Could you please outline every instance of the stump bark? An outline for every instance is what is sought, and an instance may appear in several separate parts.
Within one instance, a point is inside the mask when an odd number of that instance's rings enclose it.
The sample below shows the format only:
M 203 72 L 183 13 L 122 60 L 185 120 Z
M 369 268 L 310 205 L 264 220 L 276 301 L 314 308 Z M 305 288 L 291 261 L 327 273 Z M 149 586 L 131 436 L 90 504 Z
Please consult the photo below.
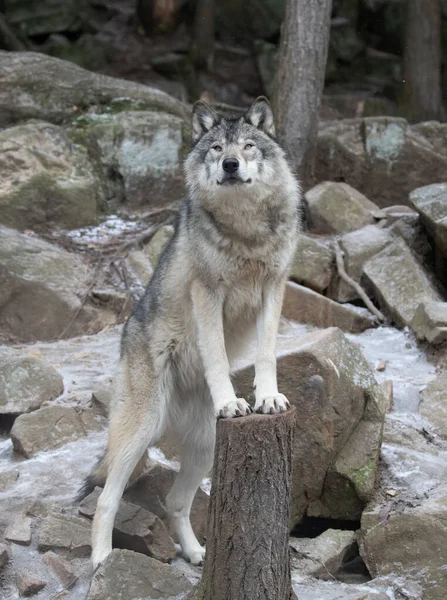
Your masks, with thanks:
M 289 528 L 291 485 L 292 443 L 295 420 L 295 407 L 285 413 L 274 415 L 254 415 L 238 419 L 227 419 L 218 421 L 213 475 L 208 520 L 206 558 L 201 582 L 188 598 L 192 600 L 290 600 L 295 597 L 291 586 L 289 545 Z

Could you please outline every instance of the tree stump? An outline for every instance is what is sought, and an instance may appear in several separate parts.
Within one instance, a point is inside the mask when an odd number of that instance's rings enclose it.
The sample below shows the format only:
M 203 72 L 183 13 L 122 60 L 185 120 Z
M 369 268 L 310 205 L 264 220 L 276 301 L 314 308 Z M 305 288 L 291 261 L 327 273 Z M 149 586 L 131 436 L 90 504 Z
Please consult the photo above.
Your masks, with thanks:
M 189 596 L 189 600 L 290 600 L 296 597 L 291 588 L 289 545 L 289 524 L 291 487 L 292 443 L 295 420 L 295 407 L 285 413 L 274 415 L 256 415 L 240 418 L 219 420 L 217 424 L 217 436 L 208 520 L 206 554 L 202 580 Z

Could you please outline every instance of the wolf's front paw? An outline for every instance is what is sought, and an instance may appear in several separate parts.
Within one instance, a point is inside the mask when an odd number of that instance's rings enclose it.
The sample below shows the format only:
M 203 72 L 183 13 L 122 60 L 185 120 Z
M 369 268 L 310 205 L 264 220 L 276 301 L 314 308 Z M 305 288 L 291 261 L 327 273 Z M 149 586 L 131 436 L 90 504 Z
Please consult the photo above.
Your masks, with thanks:
M 205 549 L 206 548 L 199 546 L 199 548 L 195 548 L 195 549 L 188 552 L 184 552 L 184 555 L 187 560 L 193 565 L 198 566 L 202 566 L 204 561 L 205 555 Z
M 290 409 L 290 404 L 286 397 L 282 394 L 279 393 L 275 395 L 268 396 L 256 401 L 255 406 L 255 411 L 259 413 L 268 414 L 273 414 L 285 412 L 289 407 Z
M 228 418 L 244 416 L 249 414 L 253 412 L 251 406 L 243 399 L 239 398 L 229 402 L 221 407 L 217 412 L 217 418 Z

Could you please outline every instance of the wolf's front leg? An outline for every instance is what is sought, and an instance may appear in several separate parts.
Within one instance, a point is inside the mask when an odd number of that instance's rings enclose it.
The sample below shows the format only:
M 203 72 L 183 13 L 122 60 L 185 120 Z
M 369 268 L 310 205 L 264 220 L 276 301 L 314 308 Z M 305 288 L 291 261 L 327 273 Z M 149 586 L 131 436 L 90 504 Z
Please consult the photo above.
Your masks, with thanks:
M 217 292 L 213 292 L 200 282 L 196 281 L 192 287 L 192 295 L 194 315 L 197 329 L 201 357 L 204 365 L 205 375 L 213 400 L 216 417 L 235 417 L 249 414 L 252 410 L 249 404 L 242 398 L 237 398 L 230 378 L 230 367 L 225 347 L 223 323 L 223 298 L 219 296 Z
M 286 411 L 290 405 L 286 397 L 278 392 L 277 381 L 276 352 L 276 344 L 285 286 L 285 280 L 270 285 L 264 289 L 263 300 L 263 305 L 257 320 L 258 351 L 255 366 L 255 410 L 258 412 L 272 414 Z

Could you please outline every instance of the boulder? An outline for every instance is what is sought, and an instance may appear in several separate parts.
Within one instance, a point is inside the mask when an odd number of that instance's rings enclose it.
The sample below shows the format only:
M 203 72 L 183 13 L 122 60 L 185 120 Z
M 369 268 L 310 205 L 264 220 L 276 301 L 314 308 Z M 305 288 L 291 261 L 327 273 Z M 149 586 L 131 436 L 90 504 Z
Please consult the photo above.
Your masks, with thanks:
M 301 338 L 287 337 L 279 340 L 278 353 L 278 378 L 279 388 L 297 409 L 298 418 L 293 453 L 292 500 L 291 523 L 298 523 L 311 505 L 322 499 L 333 500 L 334 504 L 327 504 L 328 516 L 346 512 L 346 505 L 352 506 L 357 500 L 356 511 L 348 518 L 357 519 L 374 481 L 384 419 L 383 396 L 375 380 L 373 373 L 357 345 L 349 341 L 339 329 L 332 328 L 309 334 Z M 375 435 L 370 432 L 370 440 L 375 439 L 376 447 L 366 443 L 357 448 L 355 461 L 347 466 L 340 477 L 343 492 L 336 495 L 331 488 L 326 488 L 326 477 L 338 459 L 343 465 L 345 460 L 343 450 L 353 436 L 352 445 L 358 440 L 366 427 L 370 422 Z M 254 373 L 253 363 L 241 363 L 234 376 L 236 390 L 245 398 L 251 398 Z
M 31 542 L 31 518 L 22 513 L 13 518 L 13 519 L 8 526 L 5 532 L 4 536 L 5 540 L 13 542 L 17 544 L 28 546 Z
M 164 564 L 145 555 L 127 550 L 118 550 L 114 549 L 94 574 L 86 600 L 139 600 L 143 598 L 147 600 L 183 598 L 186 593 L 192 588 L 191 584 L 181 572 L 172 566 Z
M 61 248 L 31 235 L 23 234 L 11 229 L 0 227 L 0 341 L 20 341 L 49 340 L 78 335 L 95 333 L 107 325 L 116 323 L 118 315 L 110 307 L 96 305 L 88 298 L 84 302 L 83 295 L 90 286 L 94 276 L 93 270 L 84 263 L 80 257 Z
M 384 207 L 407 202 L 408 194 L 416 188 L 438 181 L 444 181 L 447 170 L 447 146 L 441 141 L 447 137 L 447 124 L 436 123 L 433 129 L 409 125 L 404 119 L 391 117 L 370 117 L 362 119 L 347 119 L 322 123 L 318 134 L 315 171 L 317 181 L 344 181 L 363 193 L 380 207 Z
M 38 535 L 38 547 L 40 551 L 45 552 L 53 550 L 68 557 L 89 557 L 91 550 L 91 522 L 87 519 L 60 512 L 50 511 L 41 523 Z
M 340 567 L 346 555 L 353 551 L 356 544 L 356 535 L 354 531 L 329 529 L 315 538 L 290 538 L 291 554 L 291 567 L 299 572 L 300 576 L 309 576 L 324 579 L 332 580 Z
M 143 250 L 132 250 L 125 259 L 126 266 L 141 288 L 145 288 L 151 279 L 154 270 L 148 258 Z
M 108 183 L 108 198 L 114 198 L 114 202 L 123 200 L 132 207 L 148 207 L 161 206 L 178 199 L 183 196 L 184 186 L 181 162 L 187 141 L 184 137 L 184 122 L 179 117 L 161 112 L 135 111 L 126 111 L 115 114 L 95 114 L 82 116 L 75 121 L 70 131 L 71 138 L 88 147 L 91 156 L 99 162 L 99 167 Z
M 439 295 L 416 260 L 409 248 L 402 240 L 398 239 L 387 246 L 379 253 L 365 263 L 363 270 L 367 285 L 379 302 L 384 311 L 388 313 L 398 327 L 410 326 L 418 306 L 423 302 L 440 299 Z
M 39 452 L 51 450 L 88 435 L 89 431 L 99 431 L 105 427 L 106 420 L 93 409 L 79 410 L 73 407 L 53 405 L 48 407 L 42 408 L 29 414 L 20 415 L 15 421 L 11 431 L 11 437 L 14 449 L 25 457 L 30 458 Z
M 159 464 L 155 464 L 124 492 L 124 500 L 142 507 L 147 511 L 159 517 L 164 524 L 169 533 L 173 536 L 173 532 L 170 525 L 165 506 L 165 499 L 173 484 L 177 473 L 174 469 Z M 200 543 L 204 542 L 206 535 L 206 529 L 209 499 L 206 493 L 199 489 L 196 494 L 192 507 L 191 514 L 191 522 L 195 533 Z
M 58 397 L 64 391 L 63 379 L 55 369 L 41 360 L 24 352 L 5 346 L 0 346 L 0 414 L 12 414 L 17 415 L 38 409 L 43 402 L 52 400 Z
M 163 562 L 168 562 L 174 558 L 176 554 L 174 542 L 167 532 L 164 524 L 158 517 L 141 507 L 122 500 L 115 519 L 113 533 L 113 543 L 115 547 L 124 548 L 145 554 Z M 79 509 L 80 514 L 89 518 L 93 519 L 96 508 L 98 498 L 102 490 L 97 487 L 82 503 Z
M 428 420 L 438 434 L 447 440 L 447 373 L 442 373 L 421 392 L 421 402 L 419 406 L 419 413 Z
M 344 264 L 347 274 L 358 283 L 360 283 L 365 262 L 378 253 L 394 239 L 388 231 L 372 225 L 369 225 L 361 229 L 345 234 L 340 238 L 339 243 L 344 255 Z M 347 302 L 358 299 L 359 297 L 356 291 L 336 274 L 330 289 L 330 296 L 335 300 L 339 302 Z
M 9 128 L 0 132 L 0 223 L 11 227 L 39 229 L 59 227 L 68 228 L 75 228 L 93 224 L 104 201 L 104 196 L 101 183 L 87 157 L 85 148 L 72 143 L 63 129 L 53 124 L 41 122 L 35 122 Z
M 55 123 L 60 123 L 87 110 L 94 105 L 98 111 L 119 110 L 125 107 L 130 109 L 164 111 L 184 118 L 189 114 L 185 105 L 162 91 L 129 81 L 106 76 L 101 73 L 92 73 L 70 62 L 51 57 L 41 53 L 0 51 L 0 126 L 15 121 L 33 118 L 43 119 Z
M 341 305 L 305 287 L 291 282 L 287 282 L 282 311 L 283 316 L 288 319 L 302 323 L 311 324 L 321 328 L 330 327 L 338 327 L 344 331 L 352 333 L 358 333 L 376 326 L 377 322 L 368 310 L 350 305 Z
M 374 214 L 379 208 L 362 194 L 352 187 L 344 183 L 339 183 L 331 181 L 326 181 L 319 184 L 307 192 L 304 197 L 310 231 L 315 233 L 324 234 L 341 234 L 356 230 L 374 222 Z
M 325 241 L 309 235 L 301 234 L 298 239 L 298 245 L 292 265 L 290 275 L 290 279 L 299 284 L 302 284 L 310 288 L 319 293 L 323 293 L 329 285 L 331 278 L 334 259 L 334 255 L 333 251 Z
M 420 304 L 416 310 L 411 324 L 411 328 L 419 339 L 424 339 L 433 344 L 440 344 L 447 340 L 447 302 L 442 302 L 428 301 Z
M 446 273 L 447 267 L 447 183 L 439 183 L 425 186 L 412 191 L 409 196 L 409 203 L 417 210 L 435 248 L 435 257 L 437 272 L 444 283 L 447 284 L 447 277 Z
M 41 591 L 47 584 L 47 582 L 43 580 L 28 573 L 19 572 L 16 577 L 16 581 L 17 587 L 21 597 L 29 597 L 34 595 Z
M 0 473 L 0 492 L 4 492 L 10 488 L 17 480 L 19 477 L 19 471 L 15 470 Z
M 421 495 L 418 502 L 408 503 L 401 503 L 399 507 L 388 509 L 379 503 L 369 508 L 362 514 L 360 551 L 369 571 L 373 577 L 392 575 L 393 578 L 402 577 L 416 580 L 424 586 L 423 600 L 444 600 L 447 587 L 447 572 L 445 566 L 447 562 L 447 488 L 445 484 L 431 490 L 426 496 Z

